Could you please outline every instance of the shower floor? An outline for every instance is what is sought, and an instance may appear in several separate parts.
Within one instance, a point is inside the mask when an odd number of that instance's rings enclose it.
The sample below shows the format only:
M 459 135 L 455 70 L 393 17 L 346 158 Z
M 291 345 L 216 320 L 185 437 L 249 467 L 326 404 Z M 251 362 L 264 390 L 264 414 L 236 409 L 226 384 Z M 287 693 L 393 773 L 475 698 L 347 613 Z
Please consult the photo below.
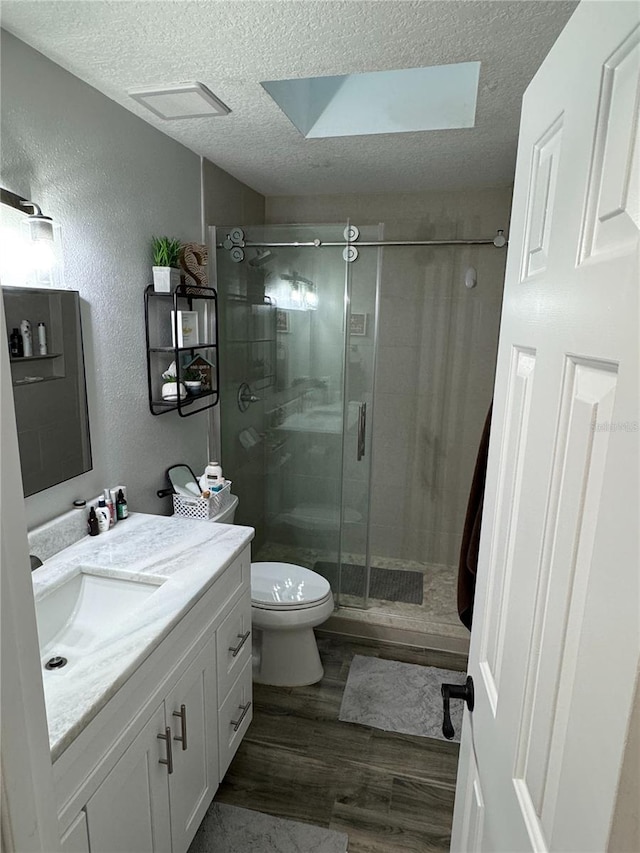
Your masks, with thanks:
M 418 572 L 423 575 L 423 603 L 419 605 L 370 598 L 368 609 L 362 609 L 362 599 L 343 595 L 339 606 L 326 627 L 331 629 L 331 622 L 345 626 L 349 622 L 349 632 L 371 636 L 373 627 L 379 629 L 374 632 L 380 639 L 401 642 L 403 633 L 407 642 L 415 641 L 415 635 L 419 634 L 434 638 L 432 642 L 425 641 L 425 645 L 434 645 L 458 651 L 465 651 L 468 646 L 469 632 L 460 622 L 457 614 L 456 597 L 457 569 L 453 567 L 422 563 L 394 558 L 372 557 L 372 566 L 394 570 L 406 570 Z M 337 560 L 335 552 L 289 546 L 266 541 L 253 556 L 253 561 L 277 561 L 297 563 L 311 569 L 320 561 L 330 562 Z M 343 562 L 364 565 L 362 555 L 343 553 Z

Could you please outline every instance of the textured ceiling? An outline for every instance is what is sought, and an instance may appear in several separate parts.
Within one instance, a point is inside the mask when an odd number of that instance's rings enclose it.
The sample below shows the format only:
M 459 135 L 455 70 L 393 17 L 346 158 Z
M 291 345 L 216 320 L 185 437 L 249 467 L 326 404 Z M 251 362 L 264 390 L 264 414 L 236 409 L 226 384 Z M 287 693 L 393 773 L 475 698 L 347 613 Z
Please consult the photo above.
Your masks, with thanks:
M 360 192 L 413 191 L 508 184 L 513 178 L 521 97 L 527 85 L 578 3 L 559 0 L 437 0 L 247 0 L 145 0 L 2 0 L 1 26 L 148 122 L 266 195 Z M 260 85 L 260 81 L 436 65 L 474 60 L 482 61 L 475 128 L 325 139 L 304 139 Z M 161 121 L 126 95 L 130 87 L 192 80 L 203 82 L 233 110 L 229 117 Z

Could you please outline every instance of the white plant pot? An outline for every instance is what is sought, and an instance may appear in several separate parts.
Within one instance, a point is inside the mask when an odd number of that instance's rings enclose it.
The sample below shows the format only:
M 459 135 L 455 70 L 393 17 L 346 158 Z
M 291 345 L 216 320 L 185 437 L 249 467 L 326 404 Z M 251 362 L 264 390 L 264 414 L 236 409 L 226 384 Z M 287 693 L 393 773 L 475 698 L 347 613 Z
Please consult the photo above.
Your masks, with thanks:
M 162 385 L 161 392 L 163 400 L 170 402 L 176 402 L 178 399 L 178 393 L 180 400 L 186 399 L 187 393 L 185 386 L 181 383 L 171 382 L 167 382 Z
M 180 283 L 181 279 L 181 271 L 175 268 L 158 266 L 152 266 L 153 278 L 154 292 L 159 293 L 172 293 Z

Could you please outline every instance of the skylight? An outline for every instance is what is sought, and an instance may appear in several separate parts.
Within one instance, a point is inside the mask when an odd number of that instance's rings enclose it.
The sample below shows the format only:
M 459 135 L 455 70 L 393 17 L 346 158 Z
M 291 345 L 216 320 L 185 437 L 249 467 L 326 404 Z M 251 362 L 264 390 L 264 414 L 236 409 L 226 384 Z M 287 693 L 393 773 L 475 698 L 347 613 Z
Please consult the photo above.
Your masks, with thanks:
M 337 76 L 304 78 L 261 82 L 263 87 L 305 138 L 318 138 L 474 127 L 480 62 L 467 62 L 455 64 Z

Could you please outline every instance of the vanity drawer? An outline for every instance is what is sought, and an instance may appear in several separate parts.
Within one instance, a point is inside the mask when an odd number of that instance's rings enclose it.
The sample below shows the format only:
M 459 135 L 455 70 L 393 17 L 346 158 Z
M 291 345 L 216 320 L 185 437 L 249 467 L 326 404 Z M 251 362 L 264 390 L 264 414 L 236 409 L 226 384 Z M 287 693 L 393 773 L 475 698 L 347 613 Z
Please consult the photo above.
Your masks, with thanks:
M 228 696 L 219 711 L 218 720 L 219 754 L 219 781 L 221 782 L 242 739 L 252 719 L 253 710 L 252 699 L 252 662 L 250 658 L 230 691 Z
M 220 707 L 223 704 L 234 682 L 252 655 L 251 606 L 250 591 L 237 602 L 237 603 L 216 631 L 218 703 Z

